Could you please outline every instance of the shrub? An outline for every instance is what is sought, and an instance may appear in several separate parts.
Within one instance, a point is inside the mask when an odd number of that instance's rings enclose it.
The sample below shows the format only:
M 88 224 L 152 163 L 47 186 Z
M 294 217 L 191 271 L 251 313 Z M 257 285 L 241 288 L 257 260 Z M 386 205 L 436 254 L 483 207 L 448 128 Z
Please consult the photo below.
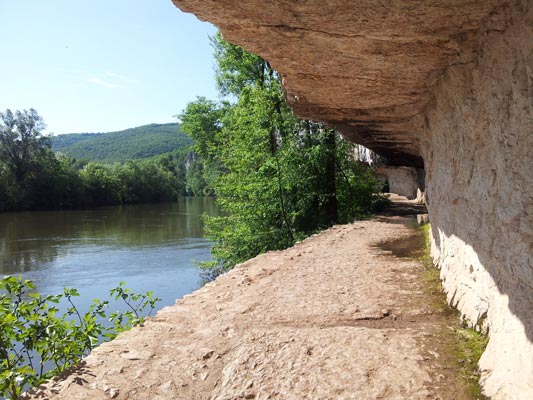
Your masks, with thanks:
M 52 295 L 41 295 L 35 291 L 35 285 L 32 281 L 24 280 L 20 277 L 7 276 L 0 280 L 0 348 L 0 396 L 11 399 L 16 399 L 24 389 L 40 384 L 76 364 L 102 341 L 114 338 L 118 333 L 136 325 L 143 325 L 147 309 L 149 316 L 159 300 L 150 292 L 143 294 L 137 294 L 124 287 L 124 281 L 110 291 L 110 297 L 125 304 L 128 310 L 124 312 L 105 313 L 110 301 L 94 300 L 88 311 L 83 314 L 75 305 L 73 299 L 80 295 L 76 289 L 65 288 L 62 294 Z M 64 314 L 60 312 L 58 306 L 61 301 L 66 302 L 67 308 Z M 110 326 L 103 325 L 105 318 L 111 322 Z

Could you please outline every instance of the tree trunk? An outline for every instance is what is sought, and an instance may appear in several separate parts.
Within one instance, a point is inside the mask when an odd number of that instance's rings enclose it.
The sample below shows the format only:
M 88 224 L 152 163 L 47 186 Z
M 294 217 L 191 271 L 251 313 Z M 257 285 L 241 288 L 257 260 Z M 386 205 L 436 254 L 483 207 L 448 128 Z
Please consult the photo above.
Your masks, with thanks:
M 327 218 L 328 224 L 333 225 L 338 222 L 338 204 L 336 194 L 336 141 L 335 132 L 332 130 L 327 130 L 324 141 L 327 155 L 325 163 L 325 186 L 324 184 L 326 200 L 324 206 Z

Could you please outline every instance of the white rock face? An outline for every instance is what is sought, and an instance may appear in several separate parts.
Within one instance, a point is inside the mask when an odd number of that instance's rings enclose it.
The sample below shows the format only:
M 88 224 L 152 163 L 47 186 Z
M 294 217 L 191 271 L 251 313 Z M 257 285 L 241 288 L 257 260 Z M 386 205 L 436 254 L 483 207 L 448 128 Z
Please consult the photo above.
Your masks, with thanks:
M 382 174 L 386 176 L 389 187 L 389 191 L 406 197 L 409 199 L 416 199 L 419 189 L 417 169 L 413 167 L 384 167 L 377 170 Z
M 435 100 L 426 114 L 425 120 L 427 135 L 421 146 L 426 166 L 426 190 L 432 227 L 432 255 L 441 269 L 441 275 L 450 303 L 458 308 L 470 323 L 489 331 L 490 342 L 480 362 L 484 392 L 493 399 L 533 400 L 533 69 L 533 11 L 525 7 L 523 15 L 511 15 L 504 30 L 486 32 L 482 35 L 473 63 L 452 67 L 444 75 L 435 89 Z
M 364 146 L 360 145 L 354 145 L 354 158 L 358 161 L 369 165 L 374 166 L 381 163 L 381 157 L 371 150 Z

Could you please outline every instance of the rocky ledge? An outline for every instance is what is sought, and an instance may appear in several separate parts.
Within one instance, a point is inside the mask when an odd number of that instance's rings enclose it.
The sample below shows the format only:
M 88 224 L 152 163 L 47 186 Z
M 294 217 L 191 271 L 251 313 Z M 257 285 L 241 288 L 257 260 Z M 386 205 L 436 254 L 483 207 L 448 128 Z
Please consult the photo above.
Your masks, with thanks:
M 364 0 L 302 1 L 279 0 L 266 2 L 223 0 L 172 0 L 183 11 L 192 12 L 201 19 L 214 23 L 223 33 L 224 38 L 266 58 L 282 76 L 287 101 L 299 116 L 322 121 L 339 130 L 348 138 L 371 149 L 388 158 L 390 164 L 421 166 L 420 137 L 423 132 L 423 119 L 418 118 L 432 98 L 432 89 L 445 69 L 451 65 L 471 62 L 475 49 L 475 38 L 480 29 L 504 29 L 507 20 L 503 9 L 506 3 L 500 0 L 412 1 L 399 0 L 387 1 Z

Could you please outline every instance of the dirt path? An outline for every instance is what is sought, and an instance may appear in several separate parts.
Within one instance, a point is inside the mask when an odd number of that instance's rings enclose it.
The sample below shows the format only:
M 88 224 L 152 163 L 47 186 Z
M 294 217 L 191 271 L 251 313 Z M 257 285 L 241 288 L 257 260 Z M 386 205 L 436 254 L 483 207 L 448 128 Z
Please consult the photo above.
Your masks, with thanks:
M 449 317 L 435 309 L 422 280 L 424 266 L 413 260 L 394 258 L 373 245 L 411 235 L 413 231 L 397 221 L 402 218 L 389 216 L 332 228 L 289 249 L 256 257 L 160 312 L 143 327 L 122 334 L 115 340 L 101 346 L 90 355 L 81 369 L 64 380 L 50 383 L 47 388 L 36 393 L 35 398 L 80 399 L 268 399 L 467 399 L 466 389 L 448 363 L 448 356 L 442 345 L 448 330 Z

